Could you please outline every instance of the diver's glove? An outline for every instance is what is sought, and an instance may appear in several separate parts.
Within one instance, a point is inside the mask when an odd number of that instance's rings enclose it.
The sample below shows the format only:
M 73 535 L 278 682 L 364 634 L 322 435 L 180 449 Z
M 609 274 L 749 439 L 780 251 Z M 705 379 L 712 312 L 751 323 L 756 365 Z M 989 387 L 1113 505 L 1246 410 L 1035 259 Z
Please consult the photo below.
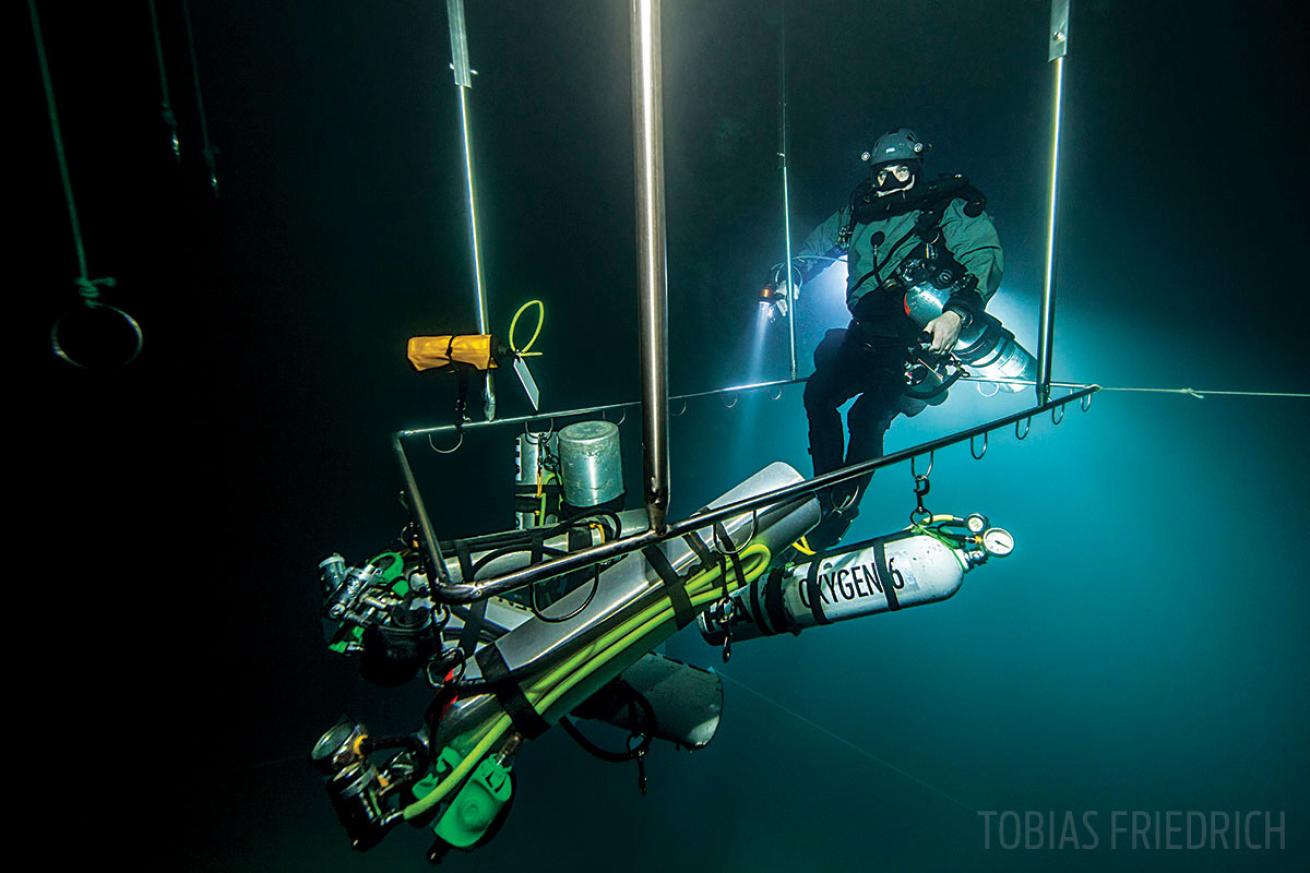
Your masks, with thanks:
M 958 312 L 948 309 L 939 316 L 930 321 L 924 328 L 924 332 L 932 338 L 929 347 L 930 352 L 937 355 L 949 354 L 954 348 L 959 338 L 961 330 L 964 324 L 964 319 Z

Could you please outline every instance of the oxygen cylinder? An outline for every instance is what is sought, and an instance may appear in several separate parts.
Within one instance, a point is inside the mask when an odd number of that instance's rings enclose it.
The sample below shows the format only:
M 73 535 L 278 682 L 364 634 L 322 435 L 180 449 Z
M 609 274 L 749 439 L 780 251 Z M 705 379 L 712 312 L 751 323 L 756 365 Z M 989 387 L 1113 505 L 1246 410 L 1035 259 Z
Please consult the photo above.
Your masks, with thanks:
M 515 527 L 519 530 L 557 524 L 559 517 L 560 486 L 555 478 L 553 469 L 558 452 L 558 436 L 555 432 L 535 433 L 526 431 L 517 437 L 515 447 L 516 472 L 515 485 Z
M 562 429 L 558 436 L 560 467 L 564 500 L 569 506 L 576 508 L 596 507 L 622 497 L 623 489 L 619 428 L 615 423 L 607 421 L 584 421 L 572 424 Z
M 1036 360 L 995 317 L 985 312 L 980 312 L 969 325 L 962 329 L 954 353 L 975 375 L 987 379 L 1035 381 L 1037 368 Z M 905 311 L 915 323 L 922 327 L 941 315 L 954 287 L 939 287 L 931 281 L 922 281 L 907 285 L 904 300 Z M 1002 382 L 1000 386 L 1013 393 L 1024 390 L 1027 386 Z
M 1013 542 L 1008 532 L 993 527 L 980 537 L 984 544 L 978 549 L 953 548 L 935 536 L 907 531 L 862 542 L 787 568 L 779 568 L 732 595 L 734 603 L 728 615 L 734 642 L 786 632 L 799 633 L 802 629 L 949 599 L 960 589 L 965 574 L 991 556 L 1007 554 Z M 701 633 L 709 644 L 720 645 L 724 638 L 724 617 L 703 613 L 699 618 Z

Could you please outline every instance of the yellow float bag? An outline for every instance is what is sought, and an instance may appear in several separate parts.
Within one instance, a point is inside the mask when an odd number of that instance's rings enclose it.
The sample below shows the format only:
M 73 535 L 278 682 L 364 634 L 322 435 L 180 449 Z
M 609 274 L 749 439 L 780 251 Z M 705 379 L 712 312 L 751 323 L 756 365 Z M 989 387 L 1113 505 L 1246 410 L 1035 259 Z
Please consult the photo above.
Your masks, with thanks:
M 414 368 L 420 372 L 430 369 L 439 368 L 455 364 L 467 364 L 481 371 L 497 367 L 494 357 L 494 338 L 490 335 L 461 335 L 457 336 L 426 336 L 412 337 L 408 340 L 407 357 Z

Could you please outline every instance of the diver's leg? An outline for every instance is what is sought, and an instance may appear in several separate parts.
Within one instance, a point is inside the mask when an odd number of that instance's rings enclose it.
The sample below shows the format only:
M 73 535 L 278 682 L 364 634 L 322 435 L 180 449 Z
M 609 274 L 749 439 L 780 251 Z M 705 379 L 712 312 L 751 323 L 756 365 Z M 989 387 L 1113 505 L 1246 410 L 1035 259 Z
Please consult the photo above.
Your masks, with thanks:
M 860 396 L 848 412 L 850 439 L 844 464 L 849 465 L 879 457 L 883 454 L 885 434 L 894 419 L 899 413 L 898 398 L 893 391 L 885 388 L 872 388 Z M 857 506 L 869 486 L 872 476 L 871 472 L 854 480 L 854 489 L 846 493 L 836 504 L 842 506 L 848 498 L 852 500 L 851 507 Z
M 814 352 L 815 371 L 805 385 L 804 403 L 809 425 L 809 444 L 815 476 L 838 469 L 843 464 L 844 436 L 838 408 L 855 393 L 848 386 L 849 379 L 842 366 L 843 356 L 841 352 L 845 340 L 846 330 L 836 329 L 829 331 Z

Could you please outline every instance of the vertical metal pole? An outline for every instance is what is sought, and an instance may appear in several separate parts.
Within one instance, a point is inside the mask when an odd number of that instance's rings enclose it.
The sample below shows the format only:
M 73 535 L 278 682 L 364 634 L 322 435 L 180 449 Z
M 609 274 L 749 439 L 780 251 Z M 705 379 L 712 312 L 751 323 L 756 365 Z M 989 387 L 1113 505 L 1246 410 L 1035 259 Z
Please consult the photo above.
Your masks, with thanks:
M 1068 51 L 1069 23 L 1071 0 L 1052 0 L 1051 11 L 1048 60 L 1053 64 L 1053 105 L 1050 156 L 1050 168 L 1045 269 L 1039 317 L 1037 399 L 1040 404 L 1049 401 L 1052 374 L 1057 237 L 1057 218 L 1060 140 L 1062 117 L 1062 100 L 1064 61 Z
M 642 391 L 645 501 L 652 531 L 664 532 L 669 498 L 667 347 L 667 294 L 662 112 L 662 83 L 660 21 L 660 0 L 631 0 L 630 17 L 632 52 L 632 79 L 636 189 L 640 352 Z
M 474 272 L 478 330 L 480 334 L 489 334 L 486 295 L 476 203 L 476 190 L 468 100 L 468 93 L 472 86 L 472 78 L 475 72 L 470 65 L 463 0 L 447 0 L 447 9 L 454 79 L 458 94 L 472 255 Z M 483 391 L 484 414 L 487 420 L 495 420 L 496 402 L 492 373 L 487 371 Z
M 792 239 L 790 219 L 788 168 L 789 131 L 787 109 L 788 94 L 787 75 L 786 7 L 784 1 L 781 15 L 779 60 L 780 74 L 780 103 L 779 156 L 782 184 L 785 240 L 785 258 L 787 286 L 789 354 L 789 379 L 795 381 L 798 375 L 795 321 L 796 298 L 793 294 L 792 279 Z

